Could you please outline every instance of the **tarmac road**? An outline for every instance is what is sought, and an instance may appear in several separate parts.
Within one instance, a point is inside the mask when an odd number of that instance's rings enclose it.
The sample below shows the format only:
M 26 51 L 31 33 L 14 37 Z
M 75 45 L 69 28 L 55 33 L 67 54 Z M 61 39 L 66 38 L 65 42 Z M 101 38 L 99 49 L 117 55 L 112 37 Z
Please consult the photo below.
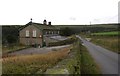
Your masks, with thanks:
M 80 39 L 83 43 L 83 45 L 87 48 L 89 52 L 92 56 L 95 61 L 98 65 L 99 66 L 102 73 L 103 74 L 118 74 L 118 54 L 113 52 L 111 52 L 111 51 L 96 45 L 90 42 L 85 39 L 81 38 L 80 36 L 76 35 L 79 39 L 80 37 Z

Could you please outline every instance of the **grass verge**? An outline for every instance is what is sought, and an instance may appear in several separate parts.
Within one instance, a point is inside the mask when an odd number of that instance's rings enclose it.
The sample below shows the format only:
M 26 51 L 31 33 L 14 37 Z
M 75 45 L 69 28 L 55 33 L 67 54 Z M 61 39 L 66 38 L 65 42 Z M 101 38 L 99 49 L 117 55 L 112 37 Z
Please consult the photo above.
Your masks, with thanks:
M 87 50 L 84 46 L 81 46 L 81 74 L 101 74 L 101 72 L 98 66 L 95 62 L 94 60 Z
M 120 49 L 119 45 L 118 40 L 119 42 L 118 37 L 119 36 L 91 36 L 91 42 L 92 42 L 105 48 L 111 51 L 118 53 L 120 53 L 119 47 Z

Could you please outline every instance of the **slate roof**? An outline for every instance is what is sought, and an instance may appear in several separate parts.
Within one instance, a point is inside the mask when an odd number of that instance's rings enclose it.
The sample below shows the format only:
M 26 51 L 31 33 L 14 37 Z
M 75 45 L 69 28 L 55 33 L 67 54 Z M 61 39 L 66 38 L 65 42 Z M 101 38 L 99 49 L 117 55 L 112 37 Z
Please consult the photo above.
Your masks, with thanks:
M 20 28 L 20 30 L 24 29 L 25 27 L 33 25 L 34 26 L 41 30 L 44 30 L 46 29 L 53 30 L 51 29 L 56 30 L 54 29 L 58 30 L 60 29 L 56 27 L 51 25 L 46 25 L 39 23 L 30 22 Z

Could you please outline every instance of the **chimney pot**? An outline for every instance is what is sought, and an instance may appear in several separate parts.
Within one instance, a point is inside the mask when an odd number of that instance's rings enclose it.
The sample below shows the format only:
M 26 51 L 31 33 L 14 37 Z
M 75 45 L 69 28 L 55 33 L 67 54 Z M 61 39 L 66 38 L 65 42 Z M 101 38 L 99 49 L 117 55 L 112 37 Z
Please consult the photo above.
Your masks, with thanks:
M 48 25 L 51 25 L 51 22 L 48 22 Z
M 44 19 L 43 24 L 47 25 L 47 21 L 45 20 Z

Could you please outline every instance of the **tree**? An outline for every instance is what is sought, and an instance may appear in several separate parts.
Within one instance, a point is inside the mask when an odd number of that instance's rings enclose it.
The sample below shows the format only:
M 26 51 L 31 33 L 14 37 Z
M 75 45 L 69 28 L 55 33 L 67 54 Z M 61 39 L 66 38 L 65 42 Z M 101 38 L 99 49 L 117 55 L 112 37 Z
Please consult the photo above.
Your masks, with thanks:
M 61 28 L 61 35 L 64 36 L 70 36 L 72 34 L 72 30 L 70 28 L 66 27 L 65 28 Z
M 17 42 L 16 41 L 16 37 L 12 35 L 8 35 L 6 38 L 7 42 L 10 44 Z

